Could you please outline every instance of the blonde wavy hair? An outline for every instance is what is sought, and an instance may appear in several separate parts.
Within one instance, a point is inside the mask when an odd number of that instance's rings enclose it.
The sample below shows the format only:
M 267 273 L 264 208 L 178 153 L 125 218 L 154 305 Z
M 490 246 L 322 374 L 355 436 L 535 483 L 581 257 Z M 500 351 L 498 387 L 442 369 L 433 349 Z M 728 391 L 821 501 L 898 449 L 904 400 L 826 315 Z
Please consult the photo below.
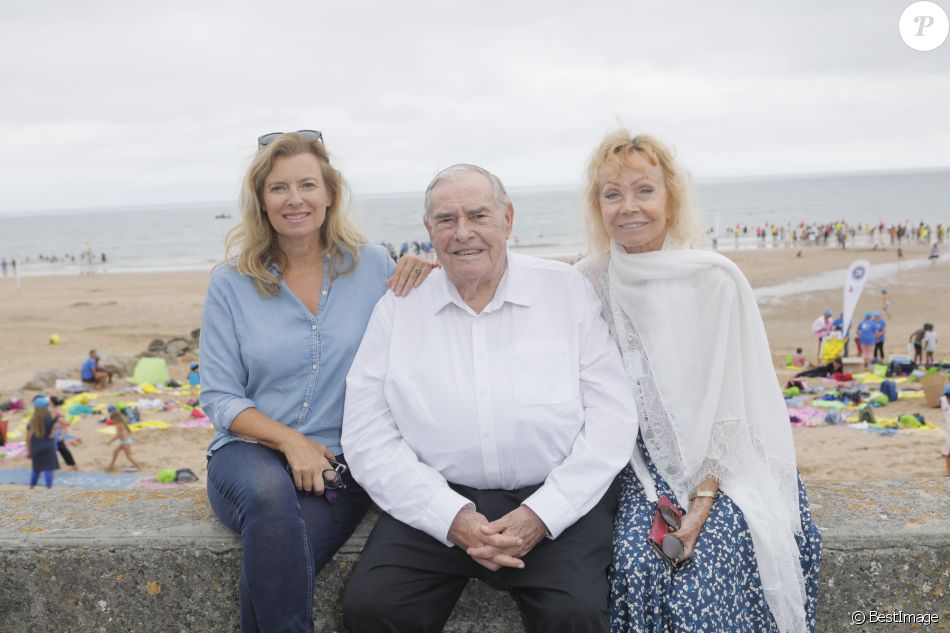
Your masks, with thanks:
M 348 199 L 348 190 L 342 175 L 330 162 L 329 154 L 321 141 L 304 137 L 297 133 L 286 133 L 271 143 L 260 148 L 254 156 L 243 179 L 239 202 L 242 221 L 228 232 L 226 240 L 226 261 L 232 261 L 239 272 L 254 279 L 258 292 L 265 297 L 277 297 L 280 293 L 280 284 L 287 259 L 279 247 L 276 234 L 267 217 L 263 202 L 264 183 L 276 159 L 307 153 L 313 154 L 321 165 L 323 179 L 332 199 L 320 231 L 320 245 L 330 257 L 329 271 L 331 280 L 352 271 L 357 266 L 360 248 L 368 239 L 345 212 Z M 344 265 L 344 253 L 349 253 L 351 265 Z M 278 274 L 272 272 L 271 265 L 277 266 Z
M 661 142 L 650 135 L 642 134 L 633 137 L 628 130 L 622 128 L 607 134 L 595 150 L 587 166 L 584 192 L 586 205 L 586 224 L 591 253 L 608 253 L 610 248 L 610 238 L 604 226 L 599 201 L 601 184 L 599 175 L 602 168 L 609 165 L 618 171 L 631 165 L 630 156 L 637 153 L 662 171 L 667 192 L 667 202 L 670 219 L 668 233 L 675 246 L 689 246 L 697 242 L 702 236 L 702 224 L 692 205 L 688 174 L 675 161 L 672 152 Z

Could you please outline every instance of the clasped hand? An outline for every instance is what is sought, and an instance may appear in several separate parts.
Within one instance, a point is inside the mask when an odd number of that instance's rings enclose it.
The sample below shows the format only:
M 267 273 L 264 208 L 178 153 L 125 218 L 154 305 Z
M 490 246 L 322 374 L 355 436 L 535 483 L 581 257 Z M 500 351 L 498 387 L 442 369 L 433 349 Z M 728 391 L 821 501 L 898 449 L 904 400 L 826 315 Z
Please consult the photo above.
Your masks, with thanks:
M 467 508 L 460 510 L 453 521 L 448 534 L 450 540 L 458 546 L 464 548 L 467 554 L 476 562 L 491 571 L 496 571 L 504 567 L 522 569 L 525 565 L 523 559 L 546 535 L 546 527 L 539 517 L 527 506 L 520 506 L 497 520 L 490 523 L 485 516 L 478 512 Z

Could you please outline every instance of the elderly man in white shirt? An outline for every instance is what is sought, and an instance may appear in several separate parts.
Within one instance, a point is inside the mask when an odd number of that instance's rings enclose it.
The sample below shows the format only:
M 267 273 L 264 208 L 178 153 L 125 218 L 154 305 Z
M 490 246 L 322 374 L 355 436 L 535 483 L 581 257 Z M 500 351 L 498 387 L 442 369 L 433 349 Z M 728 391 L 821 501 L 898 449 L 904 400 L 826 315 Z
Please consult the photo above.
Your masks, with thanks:
M 344 618 L 351 631 L 440 631 L 470 577 L 477 577 L 513 593 L 533 631 L 609 631 L 607 571 L 612 552 L 612 523 L 617 494 L 611 483 L 630 457 L 637 433 L 637 414 L 618 351 L 600 314 L 600 302 L 584 277 L 566 265 L 507 252 L 514 210 L 499 178 L 473 165 L 456 165 L 439 172 L 427 189 L 424 221 L 443 269 L 405 299 L 387 293 L 376 306 L 347 379 L 342 444 L 354 477 L 384 511 L 364 549 L 344 597 Z

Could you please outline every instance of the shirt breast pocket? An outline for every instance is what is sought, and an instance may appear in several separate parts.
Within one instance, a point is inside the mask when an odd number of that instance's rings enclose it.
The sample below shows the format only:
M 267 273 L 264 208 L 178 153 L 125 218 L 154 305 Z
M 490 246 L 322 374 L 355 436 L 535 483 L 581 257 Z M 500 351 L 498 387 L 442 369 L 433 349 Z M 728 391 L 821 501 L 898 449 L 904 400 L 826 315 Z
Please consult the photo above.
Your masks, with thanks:
M 571 355 L 569 346 L 566 342 L 556 341 L 528 341 L 514 344 L 512 348 L 512 383 L 515 400 L 524 405 L 550 405 L 564 403 L 577 395 L 578 386 L 575 368 L 576 362 Z

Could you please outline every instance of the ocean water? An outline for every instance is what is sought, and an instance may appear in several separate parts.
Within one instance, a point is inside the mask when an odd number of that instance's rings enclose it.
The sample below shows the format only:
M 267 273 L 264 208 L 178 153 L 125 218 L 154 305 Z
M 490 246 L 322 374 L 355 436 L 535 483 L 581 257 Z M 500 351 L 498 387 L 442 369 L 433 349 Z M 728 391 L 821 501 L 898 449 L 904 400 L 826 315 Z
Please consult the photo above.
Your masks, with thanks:
M 87 249 L 93 254 L 95 272 L 179 270 L 207 270 L 224 258 L 224 236 L 239 218 L 235 202 L 126 207 L 97 210 L 53 210 L 23 214 L 0 215 L 0 259 L 18 259 L 23 275 L 80 273 L 80 254 Z M 709 247 L 713 233 L 718 232 L 720 247 L 736 247 L 734 239 L 725 237 L 725 230 L 738 224 L 752 228 L 766 224 L 780 226 L 834 222 L 904 224 L 950 224 L 950 169 L 938 170 L 842 174 L 696 183 L 696 204 L 707 227 L 713 231 L 706 240 Z M 578 187 L 524 188 L 509 191 L 515 208 L 515 226 L 510 244 L 517 251 L 544 256 L 579 256 L 586 252 L 581 195 Z M 428 240 L 422 222 L 422 194 L 361 195 L 355 191 L 350 210 L 373 242 L 391 242 L 398 249 L 401 243 Z M 740 239 L 738 247 L 755 246 L 753 236 Z

